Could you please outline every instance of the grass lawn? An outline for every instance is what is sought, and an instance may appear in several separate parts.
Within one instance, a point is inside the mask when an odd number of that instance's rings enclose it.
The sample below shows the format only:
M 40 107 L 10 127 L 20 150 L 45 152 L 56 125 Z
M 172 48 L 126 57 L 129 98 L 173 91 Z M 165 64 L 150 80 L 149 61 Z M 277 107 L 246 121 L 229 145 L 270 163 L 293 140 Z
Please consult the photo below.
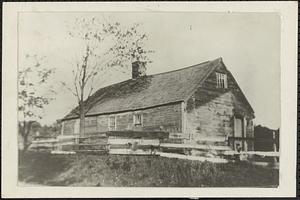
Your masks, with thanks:
M 96 186 L 137 187 L 141 186 L 146 187 L 258 187 L 277 187 L 279 182 L 279 171 L 275 169 L 271 169 L 252 165 L 248 163 L 238 163 L 216 164 L 208 162 L 204 162 L 185 160 L 181 160 L 173 158 L 165 158 L 157 156 L 138 156 L 116 155 L 53 155 L 46 153 L 27 152 L 19 154 L 19 181 L 23 183 L 43 185 L 62 186 Z

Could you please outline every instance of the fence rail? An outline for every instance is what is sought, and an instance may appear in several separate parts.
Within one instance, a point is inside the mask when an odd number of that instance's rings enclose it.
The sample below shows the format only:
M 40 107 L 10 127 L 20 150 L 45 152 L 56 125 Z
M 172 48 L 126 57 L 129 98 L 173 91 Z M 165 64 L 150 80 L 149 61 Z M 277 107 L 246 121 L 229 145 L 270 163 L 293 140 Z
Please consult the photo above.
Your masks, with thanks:
M 153 138 L 149 133 L 143 135 L 147 138 L 136 138 L 137 133 L 131 134 L 135 137 L 130 138 L 130 134 L 127 132 L 128 137 L 119 137 L 115 136 L 122 134 L 118 132 L 108 134 L 105 138 L 103 134 L 96 135 L 96 134 L 84 137 L 72 136 L 66 136 L 64 137 L 60 136 L 54 139 L 42 139 L 31 142 L 31 148 L 37 150 L 48 150 L 55 154 L 95 153 L 101 154 L 140 155 L 158 155 L 164 157 L 183 159 L 214 162 L 219 163 L 225 163 L 229 161 L 233 161 L 238 158 L 256 156 L 262 158 L 268 157 L 273 158 L 272 162 L 276 162 L 279 157 L 279 152 L 246 151 L 242 151 L 240 152 L 232 150 L 229 146 L 223 145 L 214 145 L 209 142 L 226 144 L 225 138 L 220 137 L 216 138 L 205 138 L 201 141 L 205 144 L 171 143 L 173 141 L 163 137 L 166 135 L 157 132 L 154 134 L 162 136 L 161 138 Z M 261 163 L 256 161 L 252 163 Z

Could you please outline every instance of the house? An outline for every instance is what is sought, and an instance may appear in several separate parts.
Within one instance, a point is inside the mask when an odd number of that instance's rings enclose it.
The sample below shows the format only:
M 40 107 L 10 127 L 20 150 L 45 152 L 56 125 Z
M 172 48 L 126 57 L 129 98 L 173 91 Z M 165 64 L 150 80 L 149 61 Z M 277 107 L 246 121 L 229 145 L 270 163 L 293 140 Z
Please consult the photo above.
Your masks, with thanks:
M 206 140 L 222 138 L 229 141 L 229 145 L 234 149 L 253 150 L 253 134 L 254 130 L 253 125 L 254 112 L 239 86 L 233 76 L 223 63 L 222 57 L 214 60 L 205 62 L 195 65 L 177 70 L 151 75 L 145 75 L 146 68 L 144 63 L 137 61 L 132 64 L 132 79 L 102 88 L 95 92 L 90 98 L 85 101 L 85 105 L 88 110 L 85 122 L 85 133 L 98 132 L 127 130 L 138 131 L 155 131 L 160 130 L 169 132 L 171 137 L 178 137 L 187 142 L 194 143 L 201 140 Z M 63 118 L 62 131 L 62 135 L 78 134 L 79 130 L 79 117 L 76 113 L 77 107 Z

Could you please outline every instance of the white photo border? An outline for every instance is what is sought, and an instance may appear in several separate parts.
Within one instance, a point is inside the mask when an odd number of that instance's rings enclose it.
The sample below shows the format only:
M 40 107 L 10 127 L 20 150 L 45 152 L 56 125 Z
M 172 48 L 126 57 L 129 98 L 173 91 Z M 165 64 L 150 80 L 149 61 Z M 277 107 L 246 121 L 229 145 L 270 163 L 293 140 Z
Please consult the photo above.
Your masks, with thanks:
M 62 2 L 58 3 L 46 2 L 15 2 L 7 2 L 3 3 L 3 7 L 2 68 L 2 143 L 2 197 L 26 198 L 43 197 L 47 198 L 96 197 L 188 197 L 192 198 L 203 197 L 296 197 L 296 173 L 297 119 L 297 13 L 298 5 L 296 1 L 292 2 L 269 1 L 267 2 L 84 2 Z M 182 188 L 123 187 L 121 188 L 104 187 L 17 187 L 17 180 L 18 169 L 17 130 L 17 68 L 18 46 L 17 42 L 18 28 L 18 13 L 23 12 L 121 12 L 119 11 L 128 12 L 261 12 L 265 13 L 270 12 L 280 13 L 281 20 L 281 102 L 280 167 L 279 173 L 280 181 L 278 188 Z

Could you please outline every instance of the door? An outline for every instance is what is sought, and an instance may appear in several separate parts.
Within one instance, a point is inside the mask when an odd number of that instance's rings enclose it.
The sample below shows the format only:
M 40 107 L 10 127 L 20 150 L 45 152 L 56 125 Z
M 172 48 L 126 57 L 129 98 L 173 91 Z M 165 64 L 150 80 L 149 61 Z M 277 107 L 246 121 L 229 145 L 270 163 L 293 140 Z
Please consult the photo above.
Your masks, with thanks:
M 234 120 L 234 138 L 235 136 L 234 143 L 234 149 L 239 151 L 240 150 L 244 150 L 244 146 L 243 141 L 242 139 L 238 139 L 238 138 L 242 138 L 243 136 L 243 119 L 241 118 L 236 117 Z
M 242 137 L 243 135 L 243 126 L 242 119 L 240 118 L 235 118 L 234 127 L 234 137 Z

